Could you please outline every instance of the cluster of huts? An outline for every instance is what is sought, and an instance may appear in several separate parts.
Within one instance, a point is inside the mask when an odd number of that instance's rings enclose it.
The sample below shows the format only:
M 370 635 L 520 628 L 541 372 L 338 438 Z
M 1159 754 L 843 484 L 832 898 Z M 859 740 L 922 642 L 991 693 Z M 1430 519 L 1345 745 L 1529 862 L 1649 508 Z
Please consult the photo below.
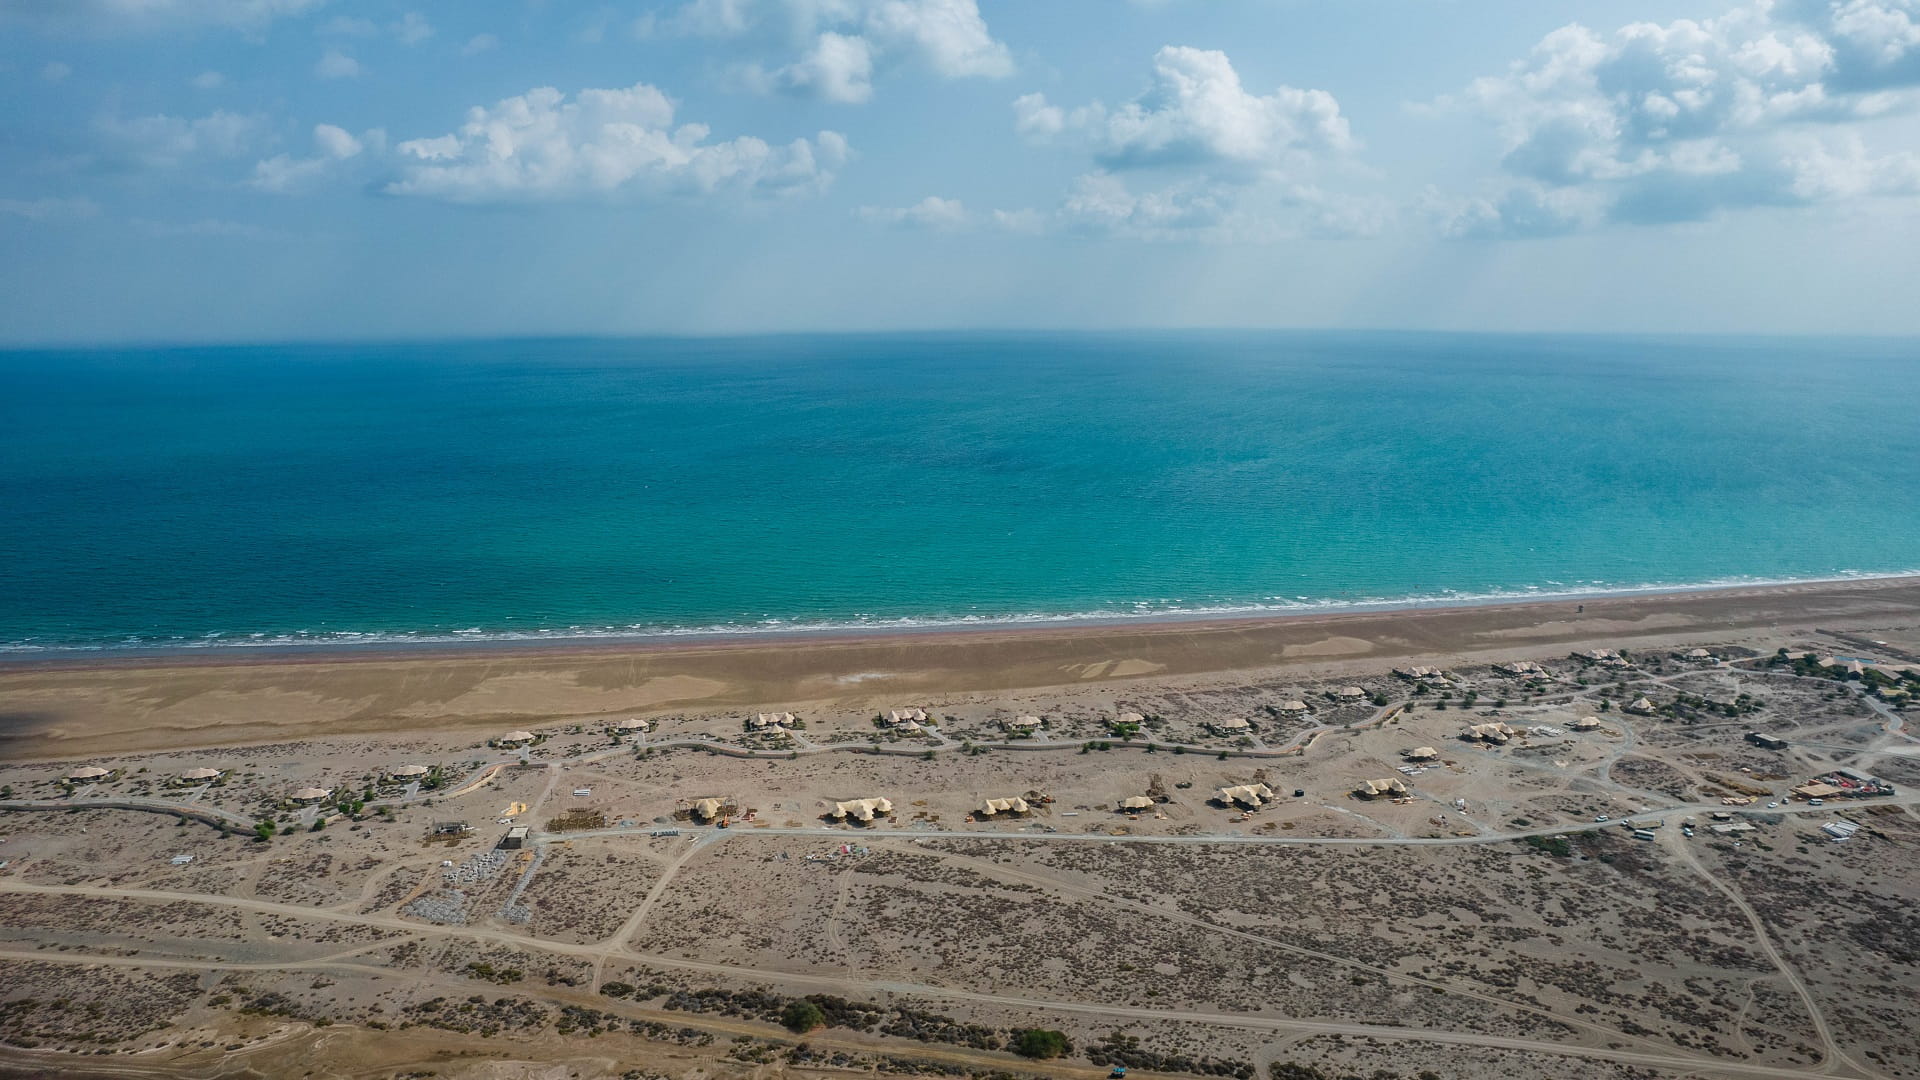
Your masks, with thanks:
M 882 797 L 835 802 L 828 815 L 838 821 L 852 820 L 865 824 L 873 821 L 877 817 L 893 814 L 893 805 L 890 800 Z
M 1264 783 L 1251 784 L 1223 787 L 1216 792 L 1214 797 L 1217 802 L 1229 806 L 1238 806 L 1250 810 L 1260 809 L 1276 799 L 1276 794 Z
M 748 717 L 745 723 L 745 730 L 751 733 L 790 731 L 796 726 L 797 719 L 792 712 L 762 712 Z

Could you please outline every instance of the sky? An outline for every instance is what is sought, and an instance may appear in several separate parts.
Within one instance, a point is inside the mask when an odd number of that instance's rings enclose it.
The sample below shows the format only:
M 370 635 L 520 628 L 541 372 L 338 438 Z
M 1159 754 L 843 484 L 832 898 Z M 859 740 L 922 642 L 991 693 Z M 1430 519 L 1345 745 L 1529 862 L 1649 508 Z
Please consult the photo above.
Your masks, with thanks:
M 325 340 L 563 334 L 715 334 L 839 330 L 1210 327 L 1862 334 L 1920 334 L 1920 0 L 588 0 L 0 0 L 0 344 Z

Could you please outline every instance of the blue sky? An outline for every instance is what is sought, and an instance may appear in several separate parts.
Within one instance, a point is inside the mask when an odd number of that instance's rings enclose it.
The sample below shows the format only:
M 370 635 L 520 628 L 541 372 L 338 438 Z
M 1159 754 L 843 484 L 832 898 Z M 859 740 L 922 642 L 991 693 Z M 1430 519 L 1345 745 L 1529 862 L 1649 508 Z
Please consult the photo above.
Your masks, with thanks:
M 1282 326 L 1445 329 L 1920 333 L 1920 0 L 1678 0 L 627 0 L 611 3 L 304 0 L 0 0 L 0 340 L 17 343 L 991 327 Z

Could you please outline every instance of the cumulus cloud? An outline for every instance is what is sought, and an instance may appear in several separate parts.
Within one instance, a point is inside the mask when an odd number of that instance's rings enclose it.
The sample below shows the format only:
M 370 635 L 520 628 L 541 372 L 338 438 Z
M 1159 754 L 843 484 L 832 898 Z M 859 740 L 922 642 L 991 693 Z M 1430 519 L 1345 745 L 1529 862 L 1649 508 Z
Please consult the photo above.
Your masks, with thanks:
M 1327 92 L 1282 86 L 1263 96 L 1246 90 L 1225 52 L 1170 45 L 1155 54 L 1152 87 L 1138 98 L 1111 109 L 1098 101 L 1069 111 L 1050 104 L 1042 94 L 1029 94 L 1015 101 L 1016 130 L 1029 139 L 1045 142 L 1070 134 L 1088 143 L 1104 167 L 1119 169 L 1171 165 L 1191 165 L 1269 170 L 1305 155 L 1346 152 L 1354 148 L 1353 136 L 1335 98 Z
M 314 67 L 315 75 L 323 79 L 344 79 L 357 77 L 361 72 L 361 67 L 356 59 L 336 49 L 328 49 Z
M 1360 232 L 1378 214 L 1369 203 L 1323 189 L 1316 179 L 1330 172 L 1357 172 L 1351 157 L 1358 145 L 1335 97 L 1324 91 L 1282 86 L 1263 94 L 1247 89 L 1225 52 L 1167 45 L 1155 54 L 1148 89 L 1115 107 L 1097 101 L 1067 109 L 1034 92 L 1013 102 L 1015 132 L 1032 144 L 1065 147 L 1088 156 L 1091 170 L 1077 179 L 1046 223 L 1068 231 L 1162 238 L 1274 239 L 1307 231 Z
M 874 72 L 901 66 L 918 66 L 944 78 L 1003 77 L 1014 71 L 1008 48 L 993 37 L 974 0 L 692 0 L 664 18 L 643 18 L 634 28 L 643 37 L 665 32 L 716 37 L 756 37 L 800 52 L 789 64 L 745 66 L 741 82 L 751 87 L 851 104 L 870 100 Z
M 1550 33 L 1505 73 L 1476 80 L 1446 105 L 1463 107 L 1490 119 L 1506 142 L 1501 164 L 1508 179 L 1492 194 L 1453 201 L 1441 214 L 1444 229 L 1462 235 L 1542 235 L 1614 222 L 1648 224 L 1700 220 L 1733 208 L 1798 205 L 1863 195 L 1904 193 L 1909 159 L 1875 157 L 1845 127 L 1913 104 L 1920 81 L 1920 0 L 1759 0 L 1711 19 L 1629 24 L 1607 35 L 1573 24 Z
M 384 146 L 385 133 L 377 129 L 358 137 L 335 125 L 322 123 L 313 128 L 312 137 L 316 153 L 303 157 L 281 154 L 258 162 L 249 181 L 250 185 L 259 190 L 277 193 L 288 193 L 310 186 L 334 170 L 337 164 L 359 157 L 370 145 L 376 148 Z
M 571 98 L 548 86 L 469 111 L 467 122 L 453 133 L 399 143 L 398 175 L 383 188 L 390 194 L 472 203 L 560 200 L 631 193 L 653 195 L 709 193 L 725 189 L 753 195 L 817 192 L 828 184 L 849 153 L 844 136 L 829 130 L 776 147 L 749 135 L 714 143 L 705 124 L 674 124 L 675 104 L 660 90 L 643 83 L 628 88 L 583 90 Z

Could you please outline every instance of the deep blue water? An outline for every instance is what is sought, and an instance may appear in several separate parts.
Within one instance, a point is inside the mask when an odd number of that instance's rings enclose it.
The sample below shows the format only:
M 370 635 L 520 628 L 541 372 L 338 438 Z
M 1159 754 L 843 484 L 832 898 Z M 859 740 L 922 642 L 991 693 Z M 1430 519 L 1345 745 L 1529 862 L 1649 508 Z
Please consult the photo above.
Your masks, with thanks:
M 1819 577 L 1920 569 L 1920 341 L 1235 333 L 1107 335 L 956 335 L 527 341 L 0 353 L 0 646 L 19 648 L 555 632 L 660 631 L 1260 608 Z

